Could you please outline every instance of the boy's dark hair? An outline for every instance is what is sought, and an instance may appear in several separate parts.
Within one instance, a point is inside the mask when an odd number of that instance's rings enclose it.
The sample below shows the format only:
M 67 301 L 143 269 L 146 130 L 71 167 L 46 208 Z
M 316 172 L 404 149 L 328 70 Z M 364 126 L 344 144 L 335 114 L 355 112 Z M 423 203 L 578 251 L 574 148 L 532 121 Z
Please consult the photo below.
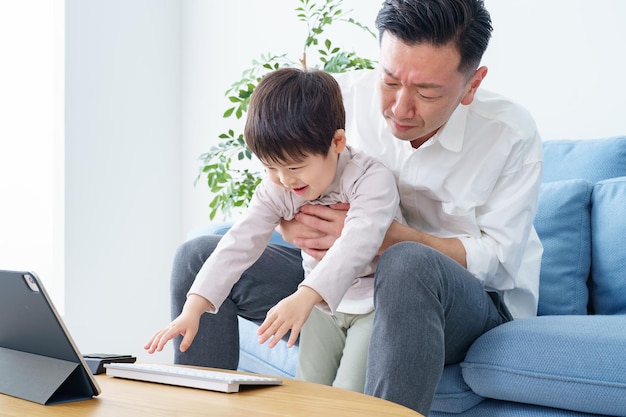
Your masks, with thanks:
M 281 68 L 264 76 L 252 93 L 248 109 L 244 135 L 247 146 L 261 161 L 283 162 L 300 161 L 310 155 L 327 155 L 336 130 L 345 128 L 345 112 L 340 87 L 332 75 L 320 70 L 302 70 L 294 68 Z
M 488 45 L 492 30 L 491 18 L 482 0 L 385 0 L 378 14 L 376 21 L 376 26 L 379 31 L 379 39 L 382 39 L 383 33 L 388 32 L 409 45 L 427 43 L 436 46 L 445 46 L 451 42 L 455 45 L 461 56 L 458 72 L 470 74 L 477 68 Z

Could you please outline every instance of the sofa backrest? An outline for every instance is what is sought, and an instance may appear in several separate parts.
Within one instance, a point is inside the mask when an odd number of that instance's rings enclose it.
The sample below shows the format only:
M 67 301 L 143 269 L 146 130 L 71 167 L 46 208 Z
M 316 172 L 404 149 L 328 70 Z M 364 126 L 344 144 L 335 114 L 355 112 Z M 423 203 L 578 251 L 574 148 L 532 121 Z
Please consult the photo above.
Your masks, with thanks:
M 541 274 L 538 315 L 568 314 L 626 314 L 626 136 L 588 140 L 549 140 L 543 142 L 544 156 L 543 175 L 535 227 L 544 246 Z
M 538 315 L 589 314 L 626 314 L 626 136 L 588 140 L 549 140 L 543 142 L 544 164 L 538 211 L 534 224 L 544 247 L 541 270 Z M 208 227 L 194 232 L 189 238 L 208 233 L 223 234 L 232 224 L 212 224 Z M 286 245 L 279 234 L 274 232 L 271 242 Z

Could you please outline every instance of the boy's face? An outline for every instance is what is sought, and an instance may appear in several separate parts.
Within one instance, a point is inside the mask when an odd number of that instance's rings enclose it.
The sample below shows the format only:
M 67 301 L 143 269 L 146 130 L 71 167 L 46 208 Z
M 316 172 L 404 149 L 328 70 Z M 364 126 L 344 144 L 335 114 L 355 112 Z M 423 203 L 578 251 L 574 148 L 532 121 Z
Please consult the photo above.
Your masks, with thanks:
M 299 198 L 310 201 L 319 197 L 333 182 L 337 169 L 338 156 L 345 146 L 345 136 L 342 131 L 338 130 L 327 155 L 309 155 L 301 161 L 288 161 L 279 163 L 273 162 L 262 161 L 270 180 L 275 183 L 296 194 Z
M 382 112 L 395 137 L 401 140 L 411 141 L 414 147 L 417 147 L 434 135 L 447 121 L 459 104 L 467 105 L 471 103 L 475 92 L 487 71 L 485 67 L 479 68 L 469 80 L 467 75 L 458 71 L 460 60 L 460 54 L 453 45 L 435 46 L 428 44 L 408 45 L 390 33 L 385 32 L 382 37 L 380 47 L 379 84 Z

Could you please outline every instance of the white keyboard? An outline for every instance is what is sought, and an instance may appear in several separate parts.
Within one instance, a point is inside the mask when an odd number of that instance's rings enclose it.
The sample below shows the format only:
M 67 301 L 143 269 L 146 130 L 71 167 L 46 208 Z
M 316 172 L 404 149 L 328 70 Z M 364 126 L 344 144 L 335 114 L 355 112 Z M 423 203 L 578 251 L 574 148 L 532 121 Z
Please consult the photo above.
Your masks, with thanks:
M 240 385 L 279 385 L 283 383 L 280 379 L 235 373 L 185 367 L 178 365 L 135 363 L 110 363 L 104 365 L 106 369 L 106 374 L 115 377 L 195 388 L 217 391 L 228 393 L 238 392 Z

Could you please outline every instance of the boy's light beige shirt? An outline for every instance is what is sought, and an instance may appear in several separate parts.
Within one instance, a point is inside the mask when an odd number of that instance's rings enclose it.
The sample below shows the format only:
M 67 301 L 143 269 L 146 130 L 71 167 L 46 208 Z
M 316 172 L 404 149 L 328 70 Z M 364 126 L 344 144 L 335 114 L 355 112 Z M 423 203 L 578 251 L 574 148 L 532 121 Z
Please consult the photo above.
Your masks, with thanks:
M 373 275 L 378 252 L 388 228 L 394 218 L 401 220 L 398 191 L 393 174 L 382 163 L 363 153 L 347 147 L 339 156 L 337 171 L 333 182 L 320 198 L 310 201 L 300 199 L 293 193 L 265 178 L 257 188 L 246 214 L 225 234 L 211 256 L 202 266 L 189 292 L 200 295 L 213 303 L 216 312 L 244 271 L 258 259 L 266 247 L 272 233 L 282 218 L 291 220 L 302 205 L 309 203 L 327 205 L 344 201 L 350 204 L 342 234 L 320 263 L 302 251 L 305 279 L 300 285 L 309 286 L 319 293 L 324 300 L 318 307 L 329 313 L 339 312 L 361 314 L 373 311 Z

